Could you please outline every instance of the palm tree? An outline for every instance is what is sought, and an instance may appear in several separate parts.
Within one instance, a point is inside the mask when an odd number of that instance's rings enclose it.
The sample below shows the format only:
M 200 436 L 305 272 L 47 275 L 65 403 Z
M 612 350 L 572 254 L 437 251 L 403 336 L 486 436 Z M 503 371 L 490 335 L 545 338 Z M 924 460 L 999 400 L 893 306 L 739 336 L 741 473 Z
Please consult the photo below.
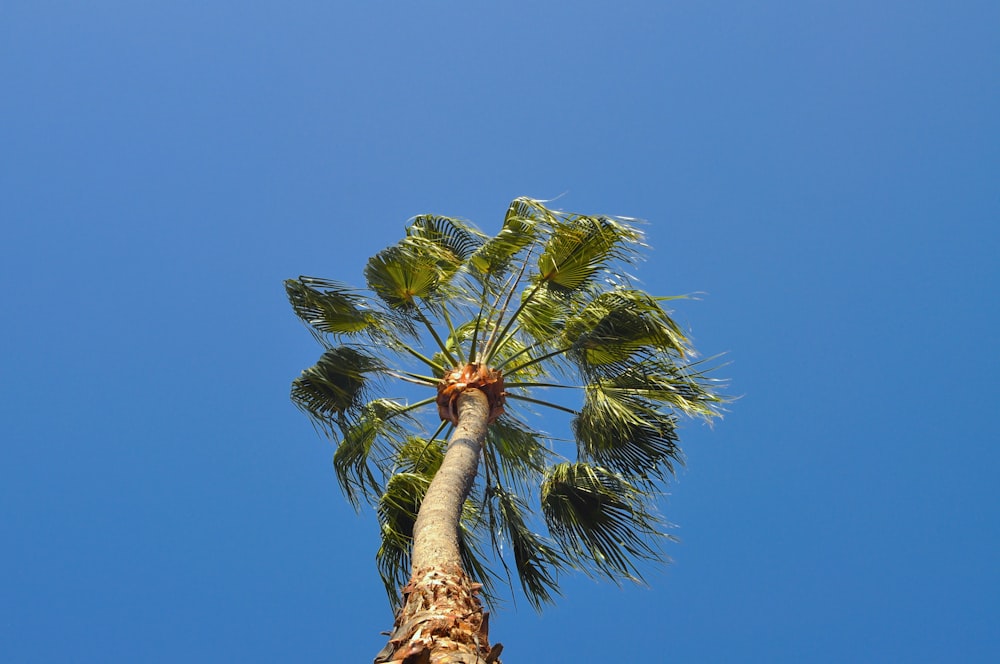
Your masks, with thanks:
M 501 646 L 489 646 L 486 613 L 478 596 L 494 599 L 497 579 L 516 573 L 525 596 L 538 609 L 558 593 L 558 573 L 571 568 L 617 580 L 641 580 L 640 562 L 663 559 L 664 524 L 654 508 L 662 486 L 682 459 L 676 429 L 678 414 L 712 419 L 721 401 L 702 363 L 694 362 L 689 340 L 663 307 L 666 300 L 638 289 L 623 269 L 639 257 L 643 236 L 631 220 L 557 212 L 536 199 L 518 198 L 509 206 L 499 233 L 490 238 L 465 221 L 439 216 L 414 217 L 402 240 L 371 257 L 364 271 L 368 293 L 325 279 L 302 277 L 284 283 L 293 309 L 326 348 L 318 362 L 293 381 L 292 399 L 321 430 L 339 442 L 332 462 L 341 487 L 354 506 L 373 505 L 382 529 L 376 563 L 396 612 L 394 631 L 374 662 L 496 662 Z M 573 440 L 546 435 L 528 423 L 529 416 L 543 407 L 569 414 Z M 418 388 L 430 389 L 428 397 L 412 396 Z

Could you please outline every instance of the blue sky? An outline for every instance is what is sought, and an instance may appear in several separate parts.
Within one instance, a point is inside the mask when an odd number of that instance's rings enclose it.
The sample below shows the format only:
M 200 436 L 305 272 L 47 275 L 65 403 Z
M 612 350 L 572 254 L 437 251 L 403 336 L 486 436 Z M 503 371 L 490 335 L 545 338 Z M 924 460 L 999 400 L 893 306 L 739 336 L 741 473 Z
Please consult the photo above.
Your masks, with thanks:
M 1000 204 L 1000 5 L 994 2 L 623 2 L 615 3 L 109 2 L 71 3 L 9 0 L 0 7 L 0 274 L 5 315 L 0 336 L 0 659 L 6 662 L 370 662 L 392 620 L 374 564 L 377 525 L 370 511 L 357 516 L 338 492 L 330 461 L 333 449 L 288 402 L 288 384 L 319 352 L 284 300 L 282 279 L 307 273 L 359 284 L 366 257 L 398 239 L 409 216 L 429 212 L 465 217 L 492 233 L 516 195 L 558 199 L 567 210 L 644 217 L 652 252 L 637 274 L 652 293 L 702 293 L 676 310 L 704 354 L 728 353 L 731 391 L 742 396 L 713 430 L 692 422 L 681 431 L 688 462 L 661 508 L 682 541 L 668 548 L 674 564 L 649 574 L 648 589 L 567 577 L 561 603 L 537 616 L 523 600 L 495 612 L 491 632 L 510 662 L 982 662 L 1000 659 L 998 543 L 997 304 Z

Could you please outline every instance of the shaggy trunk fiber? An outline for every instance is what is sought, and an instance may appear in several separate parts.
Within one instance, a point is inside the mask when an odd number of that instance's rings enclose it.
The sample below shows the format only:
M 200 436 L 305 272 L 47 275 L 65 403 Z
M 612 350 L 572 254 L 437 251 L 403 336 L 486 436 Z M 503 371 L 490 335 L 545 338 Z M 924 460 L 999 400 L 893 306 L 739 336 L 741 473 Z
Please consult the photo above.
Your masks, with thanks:
M 396 616 L 394 628 L 388 643 L 375 659 L 375 664 L 481 664 L 497 662 L 501 646 L 490 647 L 488 641 L 488 617 L 477 596 L 480 586 L 470 580 L 462 569 L 459 545 L 459 525 L 463 505 L 471 490 L 477 471 L 490 408 L 486 395 L 478 389 L 468 389 L 458 397 L 458 423 L 449 443 L 443 463 L 433 479 L 424 498 L 414 527 L 411 578 L 402 591 L 403 603 Z

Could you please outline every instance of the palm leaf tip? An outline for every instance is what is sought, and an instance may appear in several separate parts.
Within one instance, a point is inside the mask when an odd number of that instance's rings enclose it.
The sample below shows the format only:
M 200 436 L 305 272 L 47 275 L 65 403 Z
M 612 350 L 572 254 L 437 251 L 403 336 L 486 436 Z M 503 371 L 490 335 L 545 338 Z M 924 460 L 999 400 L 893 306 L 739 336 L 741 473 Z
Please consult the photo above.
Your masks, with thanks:
M 543 443 L 544 436 L 508 415 L 499 417 L 488 429 L 485 451 L 485 459 L 491 472 L 500 477 L 507 485 L 522 486 L 532 486 L 536 484 L 550 459 L 551 453 Z
M 689 353 L 687 341 L 679 327 L 659 305 L 656 299 L 641 291 L 620 288 L 599 295 L 567 323 L 563 333 L 565 342 L 572 345 L 571 356 L 584 372 L 614 374 L 619 372 L 623 362 L 642 352 L 655 356 L 681 358 Z
M 535 243 L 538 233 L 538 222 L 526 205 L 520 199 L 513 202 L 508 210 L 501 229 L 498 234 L 485 240 L 470 257 L 469 262 L 474 269 L 472 274 L 498 282 L 505 277 L 511 265 L 524 250 Z
M 717 368 L 706 363 L 717 358 L 690 363 L 679 363 L 669 357 L 644 355 L 639 360 L 618 365 L 619 370 L 615 375 L 600 378 L 596 382 L 604 393 L 612 397 L 637 398 L 661 408 L 666 408 L 685 415 L 710 420 L 721 415 L 723 406 L 731 399 L 721 392 L 728 382 L 710 375 Z

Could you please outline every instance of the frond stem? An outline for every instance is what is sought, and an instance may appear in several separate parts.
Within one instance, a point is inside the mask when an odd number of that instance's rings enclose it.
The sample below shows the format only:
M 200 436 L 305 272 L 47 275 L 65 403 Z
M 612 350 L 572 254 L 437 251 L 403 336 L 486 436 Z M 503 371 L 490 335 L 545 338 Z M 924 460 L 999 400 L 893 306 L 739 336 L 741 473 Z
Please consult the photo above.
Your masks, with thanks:
M 565 348 L 556 350 L 542 355 L 536 358 L 534 358 L 504 373 L 512 374 L 524 369 L 534 364 L 570 351 L 570 347 Z
M 418 456 L 417 455 L 416 463 L 419 463 L 421 461 L 424 454 L 437 437 L 442 431 L 449 423 L 447 420 L 442 420 L 441 424 L 432 436 L 428 440 L 427 444 L 423 448 Z
M 540 281 L 524 298 L 518 307 L 508 321 L 499 335 L 492 335 L 490 341 L 495 337 L 504 338 L 516 322 L 521 313 L 530 302 L 544 283 Z M 485 362 L 488 364 L 492 359 L 496 349 L 491 344 L 485 357 Z M 497 324 L 499 325 L 500 319 L 498 318 Z
M 570 385 L 554 383 L 536 382 L 505 382 L 505 387 L 545 387 L 569 389 L 583 389 L 583 386 L 577 385 Z
M 401 409 L 394 414 L 400 414 L 408 412 L 432 403 L 436 402 L 436 395 L 433 397 L 427 398 L 406 406 Z
M 385 373 L 390 376 L 408 382 L 425 386 L 435 386 L 441 381 L 433 376 L 427 376 L 416 374 L 410 372 L 398 371 L 385 371 Z
M 446 368 L 433 361 L 407 345 L 403 344 L 403 349 L 430 367 L 439 371 L 443 374 L 446 372 Z
M 455 338 L 456 341 L 455 348 L 460 364 L 465 365 L 465 360 L 460 341 L 456 336 L 456 332 L 447 308 L 445 305 L 442 305 L 442 315 L 449 329 L 450 338 Z
M 562 411 L 574 415 L 579 415 L 578 411 L 556 404 L 542 400 L 532 398 L 521 395 L 511 394 L 507 394 L 506 397 L 512 399 L 528 402 Z
M 419 318 L 431 334 L 438 346 L 446 358 L 451 362 L 453 366 L 458 366 L 458 362 L 448 349 L 438 334 L 434 327 L 418 306 L 414 308 Z
M 484 279 L 480 303 L 479 312 L 476 318 L 476 322 L 473 333 L 470 350 L 470 363 L 476 363 L 477 355 L 477 347 L 479 334 L 487 299 L 488 291 L 488 284 Z
M 519 357 L 543 345 L 543 342 L 536 342 L 520 350 L 497 366 L 496 369 L 502 369 Z
M 527 261 L 531 251 L 529 251 L 524 260 L 516 275 L 510 275 L 502 288 L 498 293 L 497 300 L 491 309 L 491 316 L 496 311 L 497 317 L 489 338 L 484 346 L 484 351 L 487 357 L 487 363 L 491 357 L 493 349 L 492 350 L 493 339 L 514 294 L 527 266 Z M 505 298 L 502 307 L 498 307 L 501 298 L 505 293 Z

